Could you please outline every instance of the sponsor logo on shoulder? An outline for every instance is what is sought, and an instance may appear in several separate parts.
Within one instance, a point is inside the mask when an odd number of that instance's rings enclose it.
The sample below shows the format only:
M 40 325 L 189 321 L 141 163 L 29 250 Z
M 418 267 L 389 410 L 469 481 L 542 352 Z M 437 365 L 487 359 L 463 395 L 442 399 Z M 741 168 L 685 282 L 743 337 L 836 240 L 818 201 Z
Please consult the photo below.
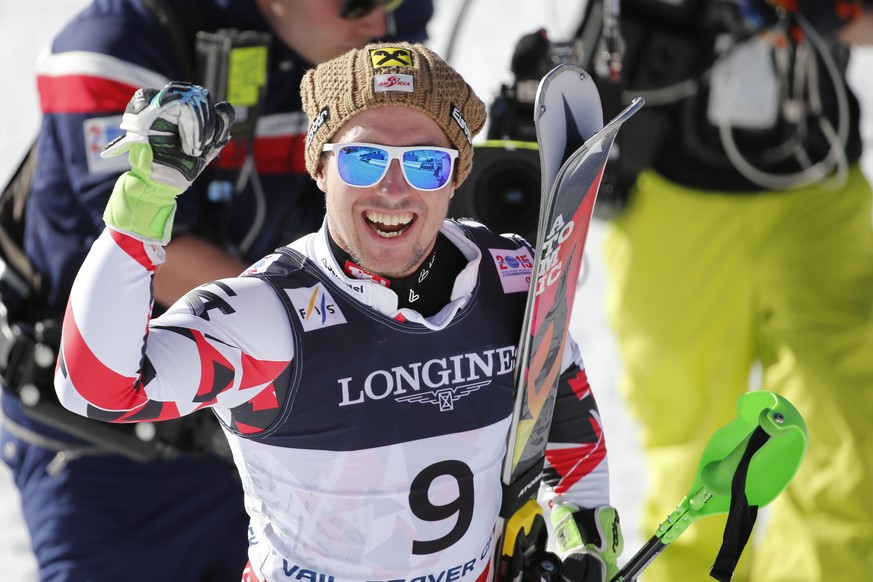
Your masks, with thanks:
M 125 133 L 119 126 L 122 120 L 122 115 L 114 115 L 110 116 L 86 119 L 83 124 L 87 165 L 89 174 L 95 175 L 102 174 L 116 174 L 129 170 L 130 166 L 126 155 L 116 156 L 104 159 L 100 157 L 101 153 L 111 141 Z
M 313 287 L 292 289 L 285 290 L 293 305 L 304 330 L 308 332 L 340 324 L 345 324 L 347 321 L 329 292 L 320 283 Z
M 251 266 L 242 273 L 243 276 L 252 275 L 265 272 L 271 264 L 280 258 L 281 254 L 275 253 L 277 254 L 271 254 L 264 257 Z
M 411 68 L 413 65 L 413 55 L 411 50 L 397 47 L 384 47 L 376 49 L 370 49 L 369 52 L 373 68 L 392 67 L 398 67 Z
M 528 292 L 530 288 L 533 266 L 533 260 L 525 248 L 515 250 L 503 249 L 488 249 L 494 261 L 503 289 L 505 293 Z

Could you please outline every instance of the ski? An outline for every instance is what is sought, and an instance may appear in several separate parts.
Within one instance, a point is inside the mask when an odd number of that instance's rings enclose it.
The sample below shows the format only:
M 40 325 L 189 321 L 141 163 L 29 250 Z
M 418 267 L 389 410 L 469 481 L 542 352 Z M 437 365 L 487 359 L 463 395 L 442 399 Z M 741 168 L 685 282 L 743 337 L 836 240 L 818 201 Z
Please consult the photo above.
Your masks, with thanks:
M 599 93 L 591 76 L 574 64 L 562 64 L 548 73 L 539 84 L 535 105 L 535 121 L 542 173 L 540 216 L 533 273 L 516 363 L 515 378 L 516 401 L 502 474 L 503 499 L 495 537 L 496 542 L 494 574 L 497 581 L 520 580 L 523 574 L 530 580 L 531 569 L 542 568 L 544 580 L 559 565 L 546 551 L 547 529 L 536 497 L 545 460 L 545 451 L 583 254 L 597 193 L 610 150 L 620 126 L 642 106 L 643 101 L 638 98 L 604 127 Z

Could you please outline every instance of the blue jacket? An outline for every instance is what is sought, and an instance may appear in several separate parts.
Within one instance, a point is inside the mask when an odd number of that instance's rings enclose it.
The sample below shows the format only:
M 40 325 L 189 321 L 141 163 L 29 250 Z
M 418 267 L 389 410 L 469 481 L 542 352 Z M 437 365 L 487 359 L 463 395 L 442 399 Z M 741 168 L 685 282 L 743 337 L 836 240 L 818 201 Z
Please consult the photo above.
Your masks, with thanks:
M 188 80 L 166 29 L 158 23 L 153 12 L 139 0 L 96 0 L 65 27 L 51 44 L 51 53 L 38 64 L 37 79 L 43 119 L 38 141 L 38 163 L 26 216 L 25 251 L 47 282 L 49 308 L 62 310 L 81 261 L 103 227 L 102 214 L 117 175 L 126 169 L 126 160 L 101 160 L 98 153 L 119 131 L 120 116 L 134 91 L 141 86 L 162 87 L 168 80 Z M 265 106 L 253 145 L 256 177 L 230 200 L 228 186 L 236 181 L 244 159 L 242 143 L 233 144 L 220 158 L 221 168 L 210 167 L 195 183 L 194 192 L 180 198 L 175 231 L 188 230 L 206 237 L 248 262 L 320 225 L 324 202 L 305 173 L 302 140 L 307 123 L 300 107 L 299 84 L 308 63 L 275 38 L 272 43 Z M 200 30 L 227 28 L 270 32 L 253 0 L 190 0 L 185 3 L 172 2 L 177 11 L 197 6 L 191 21 Z M 398 36 L 413 40 L 425 40 L 427 22 L 433 11 L 431 0 L 406 0 L 396 12 Z
M 137 87 L 161 88 L 169 80 L 186 80 L 186 67 L 168 32 L 143 0 L 95 0 L 69 22 L 52 41 L 49 52 L 37 63 L 37 80 L 42 118 L 37 144 L 37 162 L 26 212 L 24 250 L 42 276 L 49 310 L 60 315 L 64 309 L 73 280 L 92 243 L 103 230 L 103 211 L 118 175 L 129 167 L 125 156 L 104 160 L 98 155 L 119 132 L 120 117 Z M 323 197 L 305 171 L 303 139 L 307 125 L 300 103 L 299 86 L 303 73 L 311 65 L 276 38 L 272 38 L 265 102 L 251 147 L 254 161 L 254 172 L 236 194 L 231 194 L 247 157 L 244 144 L 235 142 L 227 147 L 220 158 L 199 177 L 187 194 L 179 199 L 174 232 L 191 232 L 205 237 L 246 262 L 253 262 L 279 246 L 319 227 L 323 214 Z M 183 22 L 177 28 L 190 43 L 192 63 L 196 30 L 213 31 L 223 28 L 271 32 L 253 0 L 169 0 Z M 433 12 L 432 0 L 406 0 L 394 14 L 398 39 L 425 41 L 427 36 L 426 26 Z M 17 422 L 48 435 L 70 441 L 79 441 L 26 417 L 17 398 L 3 398 L 4 413 Z

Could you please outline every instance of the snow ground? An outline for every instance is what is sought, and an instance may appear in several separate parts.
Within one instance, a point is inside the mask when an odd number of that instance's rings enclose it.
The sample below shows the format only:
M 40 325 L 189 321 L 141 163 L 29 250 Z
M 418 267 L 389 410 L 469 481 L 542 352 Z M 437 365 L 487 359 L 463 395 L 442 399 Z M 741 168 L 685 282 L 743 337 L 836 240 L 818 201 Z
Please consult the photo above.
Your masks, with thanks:
M 637 532 L 637 516 L 646 481 L 637 439 L 637 429 L 615 388 L 621 369 L 614 338 L 605 320 L 603 301 L 606 282 L 600 251 L 606 225 L 596 219 L 590 230 L 583 282 L 579 291 L 572 321 L 573 331 L 585 357 L 590 380 L 597 394 L 608 438 L 612 470 L 611 491 L 613 502 L 621 512 L 626 542 L 625 558 L 629 558 L 649 535 Z M 554 39 L 561 40 L 571 34 L 584 3 L 571 0 L 480 0 L 472 3 L 464 21 L 456 30 L 455 22 L 461 3 L 449 0 L 435 0 L 437 11 L 431 25 L 432 47 L 445 54 L 453 32 L 457 39 L 450 61 L 467 79 L 485 101 L 491 102 L 501 82 L 510 81 L 508 66 L 515 41 L 523 34 L 543 25 Z M 0 77 L 3 81 L 0 96 L 0 184 L 11 174 L 36 130 L 38 120 L 32 64 L 43 45 L 64 22 L 87 2 L 83 0 L 32 0 L 22 3 L 12 0 L 0 0 Z M 29 548 L 29 540 L 20 515 L 20 499 L 5 465 L 0 462 L 0 581 L 37 582 L 35 563 Z M 873 49 L 863 49 L 854 63 L 851 77 L 862 99 L 865 111 L 873 112 Z M 872 112 L 865 118 L 864 133 L 867 143 L 873 143 L 873 116 Z M 864 164 L 869 176 L 873 176 L 873 155 L 867 154 Z M 487 23 L 485 33 L 473 23 Z

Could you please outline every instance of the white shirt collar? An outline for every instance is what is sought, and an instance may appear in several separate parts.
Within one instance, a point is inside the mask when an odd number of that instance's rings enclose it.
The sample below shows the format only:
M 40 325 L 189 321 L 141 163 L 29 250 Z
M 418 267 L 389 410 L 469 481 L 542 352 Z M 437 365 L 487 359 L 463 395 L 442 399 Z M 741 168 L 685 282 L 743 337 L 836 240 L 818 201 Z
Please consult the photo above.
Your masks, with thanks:
M 331 251 L 325 222 L 317 232 L 302 238 L 289 245 L 316 262 L 322 271 L 332 276 L 339 286 L 346 290 L 348 294 L 369 307 L 389 317 L 419 323 L 431 329 L 440 329 L 446 326 L 460 309 L 468 303 L 478 280 L 478 271 L 482 256 L 480 249 L 466 236 L 460 226 L 451 221 L 444 221 L 440 230 L 462 253 L 469 262 L 456 278 L 449 303 L 437 313 L 427 319 L 411 308 L 398 309 L 398 297 L 394 291 L 372 280 L 356 279 L 347 276 Z

